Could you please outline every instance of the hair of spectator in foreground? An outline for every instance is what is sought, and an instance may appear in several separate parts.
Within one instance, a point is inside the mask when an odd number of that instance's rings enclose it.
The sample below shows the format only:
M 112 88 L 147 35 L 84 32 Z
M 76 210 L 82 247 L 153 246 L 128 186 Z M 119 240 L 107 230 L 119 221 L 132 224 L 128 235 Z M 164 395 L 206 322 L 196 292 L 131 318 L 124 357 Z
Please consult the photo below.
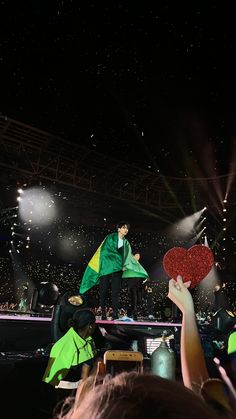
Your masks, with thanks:
M 77 395 L 74 402 L 67 414 L 57 416 L 58 419 L 128 419 L 142 419 L 146 417 L 150 419 L 158 418 L 173 419 L 189 418 L 194 419 L 216 419 L 220 416 L 197 395 L 183 386 L 183 384 L 172 381 L 150 374 L 145 373 L 141 374 L 134 372 L 124 372 L 113 378 L 107 379 L 101 384 L 89 390 L 87 394 L 81 398 Z

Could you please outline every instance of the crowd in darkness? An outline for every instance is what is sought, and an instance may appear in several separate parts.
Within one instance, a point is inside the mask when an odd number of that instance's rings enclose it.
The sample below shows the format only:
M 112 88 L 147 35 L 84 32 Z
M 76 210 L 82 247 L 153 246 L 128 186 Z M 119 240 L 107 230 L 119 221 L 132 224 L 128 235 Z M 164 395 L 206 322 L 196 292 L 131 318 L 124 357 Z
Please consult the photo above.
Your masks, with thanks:
M 8 307 L 11 303 L 13 308 L 18 304 L 22 294 L 22 288 L 25 283 L 28 283 L 30 292 L 42 282 L 50 282 L 56 284 L 61 295 L 67 292 L 78 291 L 81 279 L 88 262 L 95 250 L 99 245 L 106 234 L 110 232 L 104 228 L 86 228 L 80 229 L 80 241 L 83 237 L 83 243 L 76 254 L 72 246 L 72 258 L 70 258 L 70 247 L 66 255 L 67 260 L 60 258 L 55 249 L 51 245 L 48 253 L 36 242 L 31 244 L 29 249 L 13 254 L 13 252 L 6 256 L 0 258 L 0 301 L 1 307 Z M 152 233 L 135 233 L 129 233 L 129 240 L 133 250 L 141 252 L 141 262 L 150 275 L 150 281 L 152 293 L 153 309 L 155 317 L 166 316 L 170 316 L 170 303 L 167 298 L 168 278 L 164 272 L 162 264 L 162 260 L 166 251 L 175 246 L 189 247 L 191 244 L 179 240 L 171 241 L 167 237 Z M 212 286 L 205 289 L 198 287 L 193 291 L 193 297 L 195 301 L 195 306 L 197 311 L 211 310 L 214 292 Z M 232 310 L 236 311 L 235 302 L 235 281 L 229 280 L 227 284 L 228 293 L 231 298 L 230 303 Z M 99 294 L 96 286 L 90 292 L 88 297 L 91 305 L 95 307 L 99 306 L 98 296 Z M 128 302 L 126 289 L 124 286 L 121 292 L 122 309 L 126 309 Z M 142 293 L 142 301 L 140 305 L 141 314 L 147 312 L 147 299 L 145 293 Z M 72 237 L 77 237 L 74 229 Z M 73 239 L 73 243 L 77 241 Z

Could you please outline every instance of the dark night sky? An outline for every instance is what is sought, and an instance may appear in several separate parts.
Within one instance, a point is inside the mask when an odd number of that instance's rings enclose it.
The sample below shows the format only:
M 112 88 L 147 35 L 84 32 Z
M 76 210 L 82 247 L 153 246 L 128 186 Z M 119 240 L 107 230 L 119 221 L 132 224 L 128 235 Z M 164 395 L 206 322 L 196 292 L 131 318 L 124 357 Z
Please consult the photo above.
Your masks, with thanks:
M 235 13 L 227 4 L 214 1 L 202 1 L 181 2 L 164 0 L 156 2 L 139 1 L 83 1 L 75 0 L 53 1 L 2 1 L 0 3 L 0 114 L 59 136 L 66 140 L 84 145 L 96 151 L 156 173 L 160 171 L 164 177 L 195 178 L 214 177 L 236 171 L 236 72 L 235 55 L 236 46 Z M 234 233 L 236 225 L 235 199 L 233 192 L 230 197 L 232 213 L 225 234 L 223 229 L 225 215 L 222 211 L 222 199 L 225 195 L 225 185 L 217 196 L 221 184 L 217 178 L 215 191 L 202 188 L 204 195 L 211 198 L 212 210 L 208 212 L 207 219 L 211 229 L 207 231 L 208 237 L 218 245 L 224 234 L 227 240 L 221 246 L 227 248 L 235 268 L 236 240 Z M 101 198 L 102 207 L 99 214 L 93 194 L 84 204 L 86 214 L 105 228 L 119 216 L 115 211 L 127 213 L 127 202 L 109 204 L 107 199 Z M 137 232 L 137 226 L 149 220 L 145 227 L 156 239 L 153 227 L 159 228 L 157 211 L 137 211 L 136 220 L 134 214 L 135 210 L 131 202 L 130 213 Z M 184 216 L 180 210 L 174 217 L 171 211 L 168 226 Z M 142 247 L 148 251 L 150 244 L 148 239 Z M 161 215 L 168 218 L 167 211 L 160 209 Z M 11 188 L 6 191 L 16 201 Z M 75 218 L 79 220 L 77 207 L 74 208 Z M 188 207 L 191 214 L 200 209 Z M 68 203 L 68 209 L 72 211 L 72 198 Z M 161 249 L 163 242 L 154 245 Z M 89 257 L 89 252 L 84 252 L 83 257 Z
M 172 1 L 159 1 L 155 8 L 150 3 L 142 1 L 94 2 L 96 1 L 49 1 L 19 2 L 1 1 L 0 84 L 0 112 L 4 115 L 52 133 L 58 134 L 71 141 L 77 141 L 98 151 L 152 170 L 160 169 L 164 175 L 181 177 L 196 174 L 193 170 L 196 163 L 199 177 L 227 173 L 234 143 L 236 128 L 235 120 L 236 112 L 235 98 L 236 88 L 234 59 L 236 42 L 232 10 L 217 2 L 191 2 L 187 4 Z M 211 156 L 210 171 L 205 157 L 207 152 Z

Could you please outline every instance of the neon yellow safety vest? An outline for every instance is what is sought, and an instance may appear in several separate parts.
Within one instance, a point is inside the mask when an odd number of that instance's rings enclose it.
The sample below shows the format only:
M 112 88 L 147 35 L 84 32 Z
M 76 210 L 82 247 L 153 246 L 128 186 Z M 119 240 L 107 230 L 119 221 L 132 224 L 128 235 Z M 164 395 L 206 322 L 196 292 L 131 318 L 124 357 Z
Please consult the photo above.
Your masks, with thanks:
M 96 355 L 96 351 L 93 339 L 90 337 L 84 339 L 76 333 L 74 329 L 71 327 L 64 336 L 61 337 L 53 346 L 50 352 L 50 356 L 47 367 L 42 380 L 54 386 L 58 385 L 59 381 L 65 378 L 69 371 L 72 366 L 76 366 L 85 362 L 91 359 Z
M 231 333 L 228 339 L 227 353 L 230 354 L 234 352 L 236 352 L 236 331 L 235 331 Z

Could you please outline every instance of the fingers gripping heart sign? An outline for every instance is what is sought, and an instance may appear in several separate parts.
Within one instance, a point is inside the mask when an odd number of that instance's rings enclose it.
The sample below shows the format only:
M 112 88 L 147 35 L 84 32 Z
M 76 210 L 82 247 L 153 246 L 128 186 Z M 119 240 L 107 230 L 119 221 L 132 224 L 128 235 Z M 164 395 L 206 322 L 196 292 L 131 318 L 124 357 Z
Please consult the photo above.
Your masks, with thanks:
M 176 280 L 178 275 L 181 275 L 183 282 L 191 281 L 191 288 L 195 287 L 198 284 L 205 278 L 210 271 L 213 266 L 214 262 L 214 257 L 211 249 L 206 246 L 202 245 L 195 245 L 189 249 L 187 249 L 180 247 L 175 247 L 166 252 L 163 259 L 163 265 L 164 269 L 168 276 Z

